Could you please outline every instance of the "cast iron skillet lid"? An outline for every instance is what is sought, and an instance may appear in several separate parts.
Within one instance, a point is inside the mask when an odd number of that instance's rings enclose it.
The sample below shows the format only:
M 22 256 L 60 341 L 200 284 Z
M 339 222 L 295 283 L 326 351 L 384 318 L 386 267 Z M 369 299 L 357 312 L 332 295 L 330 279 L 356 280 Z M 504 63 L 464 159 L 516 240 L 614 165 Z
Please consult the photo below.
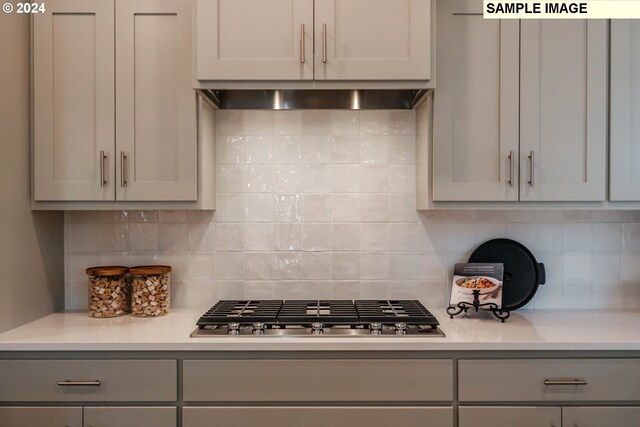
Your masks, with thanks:
M 544 265 L 538 262 L 530 251 L 523 245 L 513 240 L 507 239 L 496 239 L 485 242 L 472 253 L 468 261 L 472 263 L 504 263 L 503 292 L 503 307 L 509 310 L 514 310 L 524 306 L 532 299 L 539 285 L 545 283 L 546 277 Z

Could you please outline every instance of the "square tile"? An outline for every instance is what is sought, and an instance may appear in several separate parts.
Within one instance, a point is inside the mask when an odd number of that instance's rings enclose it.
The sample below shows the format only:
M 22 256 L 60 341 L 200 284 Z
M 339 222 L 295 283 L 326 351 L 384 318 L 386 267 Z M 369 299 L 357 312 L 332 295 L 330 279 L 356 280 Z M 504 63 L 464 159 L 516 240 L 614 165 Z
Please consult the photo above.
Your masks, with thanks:
M 302 249 L 302 224 L 298 223 L 273 223 L 274 231 L 273 235 L 274 243 L 274 250 L 279 251 L 298 251 Z

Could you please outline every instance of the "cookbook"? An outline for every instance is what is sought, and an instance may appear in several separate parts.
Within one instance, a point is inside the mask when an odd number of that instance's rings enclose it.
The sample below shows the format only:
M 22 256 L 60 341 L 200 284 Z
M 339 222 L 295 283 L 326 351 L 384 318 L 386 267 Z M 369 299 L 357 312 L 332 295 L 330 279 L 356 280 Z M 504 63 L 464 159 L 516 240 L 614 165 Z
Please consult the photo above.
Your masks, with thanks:
M 504 266 L 502 263 L 456 263 L 454 269 L 454 274 L 450 302 L 450 306 L 456 306 L 462 302 L 472 305 L 474 300 L 474 290 L 478 296 L 479 303 L 482 309 L 491 309 L 492 306 L 483 304 L 495 304 L 498 308 L 502 307 L 502 293 Z

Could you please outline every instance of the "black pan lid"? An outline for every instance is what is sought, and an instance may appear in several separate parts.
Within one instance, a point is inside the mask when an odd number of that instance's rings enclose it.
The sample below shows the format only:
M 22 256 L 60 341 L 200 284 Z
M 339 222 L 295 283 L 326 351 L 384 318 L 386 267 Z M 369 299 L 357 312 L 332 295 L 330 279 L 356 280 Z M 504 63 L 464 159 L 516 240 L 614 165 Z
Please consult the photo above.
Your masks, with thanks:
M 538 262 L 530 251 L 521 243 L 508 239 L 496 239 L 485 242 L 472 253 L 468 261 L 472 263 L 504 263 L 503 292 L 503 307 L 509 310 L 514 310 L 524 306 L 533 298 L 539 284 L 545 284 L 546 276 L 544 265 Z

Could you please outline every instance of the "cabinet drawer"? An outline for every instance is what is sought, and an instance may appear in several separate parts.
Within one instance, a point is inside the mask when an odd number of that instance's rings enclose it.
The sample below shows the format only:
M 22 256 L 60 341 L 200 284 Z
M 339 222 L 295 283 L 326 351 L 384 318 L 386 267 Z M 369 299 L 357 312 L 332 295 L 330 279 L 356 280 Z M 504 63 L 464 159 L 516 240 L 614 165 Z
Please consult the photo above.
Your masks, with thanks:
M 619 427 L 637 427 L 640 419 L 640 407 L 569 407 L 567 408 L 562 408 L 562 417 L 565 424 L 569 427 L 608 427 L 612 426 Z
M 451 360 L 368 360 L 186 360 L 183 365 L 183 395 L 185 401 L 214 401 L 218 402 L 245 401 L 297 402 L 312 401 L 337 402 L 372 401 L 450 401 L 453 397 L 453 364 Z
M 611 401 L 640 400 L 640 359 L 510 359 L 506 360 L 460 360 L 459 365 L 459 401 L 587 401 L 604 400 Z M 575 379 L 587 382 L 582 385 L 561 384 L 563 382 L 570 382 Z M 500 384 L 500 388 L 489 386 L 496 383 Z M 546 379 L 557 384 L 545 384 Z
M 210 427 L 213 419 L 217 425 L 226 426 L 296 427 L 302 426 L 309 427 L 386 427 L 390 426 L 399 427 L 453 427 L 453 409 L 449 407 L 323 407 L 268 407 L 203 407 L 193 408 L 185 407 L 183 411 L 183 427 Z
M 562 409 L 559 407 L 503 407 L 494 406 L 490 407 L 459 407 L 458 427 L 515 427 L 560 427 L 562 424 Z
M 85 402 L 98 401 L 174 401 L 177 397 L 177 363 L 173 360 L 0 360 L 0 401 L 81 401 Z M 100 385 L 58 385 L 65 381 L 99 381 Z
M 177 423 L 177 407 L 84 407 L 84 426 L 89 427 L 129 426 L 134 427 L 176 427 Z
M 56 407 L 2 407 L 0 410 L 0 426 L 15 427 L 82 427 L 82 408 Z

